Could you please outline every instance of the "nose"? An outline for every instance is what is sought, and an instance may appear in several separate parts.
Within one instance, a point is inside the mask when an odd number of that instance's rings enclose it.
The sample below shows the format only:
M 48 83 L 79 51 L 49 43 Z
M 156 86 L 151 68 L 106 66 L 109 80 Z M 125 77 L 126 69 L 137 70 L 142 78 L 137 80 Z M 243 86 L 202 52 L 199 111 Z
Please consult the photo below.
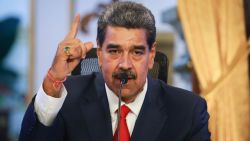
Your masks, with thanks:
M 130 70 L 132 67 L 132 63 L 131 58 L 130 58 L 128 53 L 123 53 L 121 57 L 120 56 L 119 69 L 124 70 Z

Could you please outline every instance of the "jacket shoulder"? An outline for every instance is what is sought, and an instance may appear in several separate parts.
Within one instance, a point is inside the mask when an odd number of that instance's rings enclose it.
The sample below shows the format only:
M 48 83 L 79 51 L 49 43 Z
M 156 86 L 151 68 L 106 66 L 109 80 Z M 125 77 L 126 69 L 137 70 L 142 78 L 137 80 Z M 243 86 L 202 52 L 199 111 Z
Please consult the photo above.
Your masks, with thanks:
M 178 108 L 187 110 L 195 108 L 196 105 L 200 103 L 204 103 L 206 105 L 206 100 L 197 94 L 193 92 L 183 89 L 171 86 L 167 84 L 166 83 L 159 80 L 156 80 L 156 81 L 152 83 L 156 83 L 156 86 L 160 89 L 160 93 L 159 93 L 164 101 L 166 102 L 163 102 L 169 106 L 174 107 L 176 107 L 172 109 Z

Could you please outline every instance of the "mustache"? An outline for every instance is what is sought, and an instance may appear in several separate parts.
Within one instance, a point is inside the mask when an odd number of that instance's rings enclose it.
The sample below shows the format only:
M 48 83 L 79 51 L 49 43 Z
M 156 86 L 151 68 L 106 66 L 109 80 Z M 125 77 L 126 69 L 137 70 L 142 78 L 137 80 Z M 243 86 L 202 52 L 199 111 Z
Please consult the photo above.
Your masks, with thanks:
M 125 73 L 128 77 L 128 79 L 136 79 L 136 77 L 137 77 L 135 73 L 129 70 L 120 70 L 122 71 L 114 72 L 112 73 L 112 77 L 117 79 L 121 79 L 121 78 L 122 75 L 120 75 Z

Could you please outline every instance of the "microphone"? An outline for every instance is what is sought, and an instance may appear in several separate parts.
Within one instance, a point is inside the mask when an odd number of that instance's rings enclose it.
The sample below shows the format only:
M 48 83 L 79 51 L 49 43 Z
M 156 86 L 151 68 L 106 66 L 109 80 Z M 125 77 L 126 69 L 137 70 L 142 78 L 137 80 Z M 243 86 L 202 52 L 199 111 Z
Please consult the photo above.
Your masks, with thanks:
M 128 79 L 128 74 L 126 72 L 122 72 L 118 74 L 118 79 L 122 80 L 121 81 L 121 85 L 122 83 L 123 85 L 127 83 Z
M 128 74 L 126 72 L 122 72 L 118 74 L 117 77 L 119 80 L 120 78 L 120 85 L 121 83 L 120 88 L 118 94 L 119 99 L 118 103 L 118 107 L 117 122 L 117 141 L 120 141 L 120 119 L 121 103 L 121 94 L 123 93 L 121 93 L 123 86 L 127 83 L 128 79 Z

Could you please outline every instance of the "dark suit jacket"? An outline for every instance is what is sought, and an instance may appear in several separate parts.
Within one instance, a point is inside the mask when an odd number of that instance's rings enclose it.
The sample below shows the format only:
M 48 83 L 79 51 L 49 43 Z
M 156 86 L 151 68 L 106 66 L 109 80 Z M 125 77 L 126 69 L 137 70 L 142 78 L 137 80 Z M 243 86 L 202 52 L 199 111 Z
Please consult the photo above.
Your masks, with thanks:
M 87 76 L 73 76 L 68 78 L 65 84 L 68 94 L 62 107 L 53 123 L 50 127 L 46 127 L 39 122 L 35 112 L 33 101 L 29 106 L 25 114 L 22 125 L 19 141 L 113 141 L 111 118 L 105 88 L 103 77 L 100 73 L 95 73 Z M 205 100 L 198 96 L 188 91 L 166 85 L 165 83 L 159 80 L 154 80 L 150 77 L 148 77 L 148 89 L 146 93 L 145 99 L 138 117 L 131 137 L 131 141 L 210 141 L 210 133 L 208 129 L 208 122 L 209 116 L 207 112 Z

